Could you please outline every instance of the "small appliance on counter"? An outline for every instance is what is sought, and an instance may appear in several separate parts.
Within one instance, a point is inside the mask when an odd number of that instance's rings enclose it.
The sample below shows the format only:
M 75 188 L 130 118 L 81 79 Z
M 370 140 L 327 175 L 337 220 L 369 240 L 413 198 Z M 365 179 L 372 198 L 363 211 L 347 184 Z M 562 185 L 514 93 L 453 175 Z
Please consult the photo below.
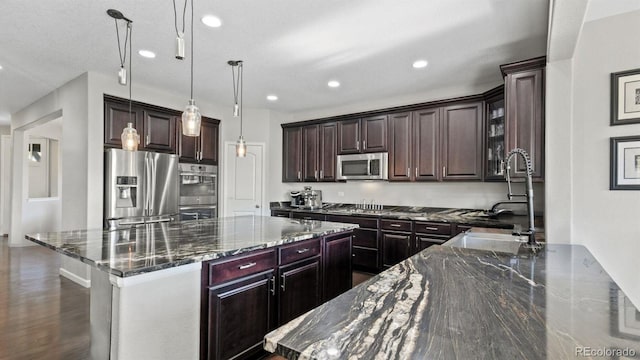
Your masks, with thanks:
M 291 207 L 297 208 L 305 206 L 304 205 L 304 200 L 301 191 L 291 191 L 290 193 L 291 203 Z
M 180 215 L 180 220 L 190 220 L 209 219 L 217 217 L 217 206 L 218 202 L 217 193 L 217 166 L 186 163 L 179 163 L 180 189 L 179 205 Z
M 301 193 L 303 200 L 303 209 L 313 210 L 320 209 L 322 208 L 322 190 L 314 190 L 309 186 L 305 186 L 303 191 Z

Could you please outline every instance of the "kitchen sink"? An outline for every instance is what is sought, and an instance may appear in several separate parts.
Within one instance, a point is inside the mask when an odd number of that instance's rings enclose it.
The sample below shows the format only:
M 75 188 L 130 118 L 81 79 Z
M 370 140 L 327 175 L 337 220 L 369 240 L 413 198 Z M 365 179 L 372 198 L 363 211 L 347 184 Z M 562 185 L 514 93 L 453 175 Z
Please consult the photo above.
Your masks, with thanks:
M 517 254 L 522 244 L 527 244 L 527 236 L 516 236 L 503 232 L 474 232 L 472 231 L 459 234 L 450 240 L 446 242 L 443 246 L 457 247 L 464 248 L 498 252 L 503 253 Z

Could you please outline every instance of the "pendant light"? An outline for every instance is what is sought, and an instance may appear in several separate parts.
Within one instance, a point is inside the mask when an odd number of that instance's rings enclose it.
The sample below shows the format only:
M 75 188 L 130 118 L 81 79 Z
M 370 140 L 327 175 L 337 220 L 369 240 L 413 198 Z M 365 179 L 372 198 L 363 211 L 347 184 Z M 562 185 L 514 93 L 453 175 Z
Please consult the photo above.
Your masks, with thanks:
M 193 78 L 194 46 L 193 25 L 194 11 L 193 0 L 191 0 L 191 58 L 190 56 L 191 65 L 190 69 L 191 73 L 190 84 L 191 96 L 187 106 L 182 114 L 182 135 L 195 137 L 200 135 L 201 114 L 195 103 L 193 95 Z
M 121 135 L 122 149 L 130 151 L 136 151 L 140 142 L 140 138 L 136 130 L 133 126 L 132 113 L 132 63 L 131 59 L 132 41 L 132 21 L 124 16 L 120 11 L 113 9 L 107 10 L 107 14 L 113 18 L 115 22 L 119 53 L 120 54 L 121 68 L 119 74 L 119 84 L 124 85 L 129 84 L 129 121 L 127 125 L 123 130 Z M 127 29 L 124 46 L 124 50 L 121 49 L 118 25 L 118 20 L 125 20 Z M 127 72 L 124 66 L 127 55 L 127 42 L 129 45 L 128 53 L 129 57 L 129 78 L 127 82 Z
M 243 85 L 243 60 L 230 60 L 228 63 L 232 69 L 234 96 L 234 108 L 233 115 L 240 118 L 240 135 L 236 143 L 236 157 L 246 157 L 246 143 L 242 135 L 243 125 L 242 97 Z

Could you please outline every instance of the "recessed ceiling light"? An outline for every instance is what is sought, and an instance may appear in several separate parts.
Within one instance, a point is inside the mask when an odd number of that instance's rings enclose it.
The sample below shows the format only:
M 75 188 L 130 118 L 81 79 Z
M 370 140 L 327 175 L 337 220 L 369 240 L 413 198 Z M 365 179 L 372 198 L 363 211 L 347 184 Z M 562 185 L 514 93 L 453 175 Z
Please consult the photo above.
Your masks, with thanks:
M 216 28 L 221 26 L 222 24 L 221 20 L 217 17 L 213 15 L 205 15 L 201 20 L 203 24 L 207 25 L 207 26 Z
M 149 50 L 139 50 L 138 52 L 140 56 L 142 56 L 146 58 L 155 58 L 156 56 L 157 55 L 153 52 Z
M 3 68 L 1 64 L 0 66 L 0 70 L 4 69 Z
M 418 60 L 413 63 L 413 67 L 417 69 L 423 68 L 427 67 L 428 63 L 426 60 Z
M 335 80 L 332 80 L 327 83 L 327 84 L 329 87 L 336 88 L 340 86 L 340 83 L 339 82 Z
M 265 98 L 267 98 L 267 100 L 272 101 L 276 101 L 278 100 L 278 96 L 274 95 L 269 95 Z

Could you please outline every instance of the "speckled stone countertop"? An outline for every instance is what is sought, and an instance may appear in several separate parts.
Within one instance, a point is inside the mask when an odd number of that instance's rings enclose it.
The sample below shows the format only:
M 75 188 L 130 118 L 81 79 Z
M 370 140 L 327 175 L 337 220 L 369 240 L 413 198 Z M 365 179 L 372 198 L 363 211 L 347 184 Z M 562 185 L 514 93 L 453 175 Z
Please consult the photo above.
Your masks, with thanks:
M 393 206 L 385 205 L 383 210 L 367 210 L 357 209 L 354 204 L 329 203 L 324 204 L 323 209 L 311 210 L 291 207 L 289 202 L 271 202 L 271 210 L 279 210 L 309 213 L 316 213 L 330 215 L 356 216 L 377 217 L 394 219 L 454 223 L 463 225 L 472 226 L 512 229 L 515 224 L 520 225 L 524 229 L 528 228 L 528 217 L 525 215 L 501 215 L 497 218 L 490 217 L 485 210 L 477 209 L 449 208 L 419 207 L 421 206 Z M 535 220 L 537 229 L 542 233 L 543 223 L 543 216 L 536 216 Z
M 115 230 L 82 230 L 53 233 L 39 233 L 25 235 L 27 239 L 117 276 L 126 277 L 191 263 L 200 262 L 250 251 L 318 237 L 333 233 L 350 230 L 359 226 L 351 224 L 289 219 L 264 216 L 241 216 L 233 218 L 218 218 L 218 219 L 149 224 Z
M 433 246 L 395 266 L 327 303 L 293 320 L 267 335 L 264 344 L 265 349 L 291 359 L 558 359 L 581 358 L 619 358 L 611 355 L 623 355 L 630 358 L 640 356 L 640 313 L 613 281 L 585 247 L 573 245 L 546 245 L 536 256 L 522 248 L 518 255 L 441 246 Z

